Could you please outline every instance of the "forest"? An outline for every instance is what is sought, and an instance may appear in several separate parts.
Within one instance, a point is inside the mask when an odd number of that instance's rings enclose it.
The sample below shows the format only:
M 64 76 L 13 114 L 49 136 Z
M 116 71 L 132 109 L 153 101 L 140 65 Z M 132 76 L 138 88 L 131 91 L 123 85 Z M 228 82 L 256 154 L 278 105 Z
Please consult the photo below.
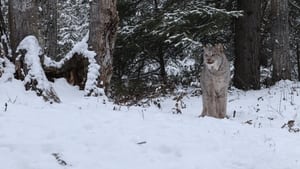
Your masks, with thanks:
M 300 126 L 300 0 L 99 0 L 0 0 L 0 169 L 296 169 L 300 168 L 299 150 Z
M 54 0 L 7 0 L 1 2 L 1 35 L 2 39 L 0 72 L 4 72 L 4 67 L 11 63 L 15 65 L 15 78 L 25 81 L 25 90 L 34 90 L 46 100 L 60 101 L 53 90 L 47 84 L 57 78 L 66 78 L 70 84 L 79 86 L 89 96 L 106 95 L 118 103 L 133 104 L 144 98 L 150 98 L 172 93 L 178 87 L 192 87 L 199 88 L 199 77 L 201 76 L 203 47 L 206 44 L 213 44 L 220 43 L 224 44 L 226 55 L 231 64 L 232 81 L 231 85 L 239 89 L 247 90 L 270 86 L 283 79 L 300 80 L 300 33 L 299 2 L 295 0 L 258 0 L 254 1 L 234 0 L 219 1 L 213 0 L 203 0 L 199 1 L 191 0 L 182 1 L 172 0 L 107 0 L 103 1 L 69 0 L 63 2 Z M 40 48 L 34 60 L 39 63 L 27 63 L 26 54 L 30 53 L 29 43 L 36 43 Z M 29 35 L 35 36 L 24 46 L 21 42 Z M 36 65 L 33 69 L 42 69 L 35 73 L 30 65 Z

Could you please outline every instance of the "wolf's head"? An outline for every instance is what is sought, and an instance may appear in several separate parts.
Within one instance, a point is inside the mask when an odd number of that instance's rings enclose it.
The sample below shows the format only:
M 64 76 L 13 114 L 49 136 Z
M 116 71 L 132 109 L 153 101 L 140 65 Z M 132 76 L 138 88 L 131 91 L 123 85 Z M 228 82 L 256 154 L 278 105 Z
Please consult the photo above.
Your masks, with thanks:
M 205 65 L 210 69 L 218 70 L 220 66 L 222 63 L 223 58 L 224 54 L 224 49 L 222 44 L 210 45 L 211 44 L 204 46 L 204 50 L 203 59 Z

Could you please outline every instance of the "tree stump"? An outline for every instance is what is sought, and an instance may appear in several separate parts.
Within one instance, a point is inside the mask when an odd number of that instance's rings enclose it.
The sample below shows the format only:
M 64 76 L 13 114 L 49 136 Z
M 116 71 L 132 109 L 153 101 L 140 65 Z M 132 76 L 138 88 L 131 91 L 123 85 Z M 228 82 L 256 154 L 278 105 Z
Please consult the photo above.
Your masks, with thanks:
M 40 58 L 41 54 L 41 48 L 39 45 L 38 41 L 35 36 L 27 36 L 22 40 L 17 48 L 16 56 L 15 65 L 16 72 L 15 73 L 15 79 L 19 79 L 24 81 L 24 85 L 26 90 L 30 90 L 35 91 L 38 96 L 42 96 L 45 101 L 53 101 L 59 103 L 61 102 L 59 98 L 48 80 L 46 76 L 42 67 Z

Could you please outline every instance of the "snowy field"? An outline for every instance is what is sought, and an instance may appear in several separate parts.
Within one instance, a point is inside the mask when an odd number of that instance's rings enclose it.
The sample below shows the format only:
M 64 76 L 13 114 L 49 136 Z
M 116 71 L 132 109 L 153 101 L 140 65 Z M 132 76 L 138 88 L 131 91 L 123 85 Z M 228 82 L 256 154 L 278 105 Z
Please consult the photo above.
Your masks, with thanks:
M 274 87 L 257 91 L 251 91 L 245 92 L 234 89 L 229 91 L 228 108 L 229 119 L 197 118 L 202 108 L 201 97 L 186 96 L 183 101 L 187 108 L 182 109 L 182 114 L 172 114 L 176 102 L 171 98 L 162 98 L 161 109 L 154 105 L 147 107 L 129 107 L 115 105 L 102 98 L 84 97 L 84 93 L 76 88 L 67 84 L 65 80 L 59 78 L 53 85 L 61 100 L 62 104 L 54 104 L 46 103 L 33 92 L 25 92 L 22 82 L 10 79 L 5 81 L 2 77 L 0 81 L 0 169 L 7 169 L 300 169 L 300 133 L 298 129 L 300 125 L 300 83 L 282 81 Z M 289 126 L 284 124 L 289 122 Z

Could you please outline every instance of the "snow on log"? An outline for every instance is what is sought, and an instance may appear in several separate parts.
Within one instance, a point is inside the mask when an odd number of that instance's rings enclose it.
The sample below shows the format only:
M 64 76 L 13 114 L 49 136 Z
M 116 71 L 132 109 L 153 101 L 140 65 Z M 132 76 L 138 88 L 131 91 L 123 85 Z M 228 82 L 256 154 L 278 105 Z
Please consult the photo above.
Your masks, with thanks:
M 100 66 L 95 59 L 96 53 L 93 51 L 88 50 L 88 44 L 87 42 L 89 38 L 87 34 L 81 41 L 74 45 L 71 51 L 69 51 L 66 55 L 61 61 L 57 62 L 46 56 L 44 58 L 43 64 L 44 64 L 47 74 L 51 74 L 54 70 L 58 71 L 57 73 L 63 75 L 67 79 L 70 84 L 75 85 L 79 85 L 80 89 L 84 89 L 86 96 L 103 96 L 105 93 L 103 88 L 98 87 L 102 85 L 97 83 L 100 76 Z
M 15 68 L 14 64 L 7 59 L 6 57 L 2 58 L 0 56 L 0 82 L 5 82 L 10 81 L 14 78 Z
M 18 54 L 16 60 L 15 67 L 16 65 L 16 78 L 23 80 L 24 80 L 25 89 L 28 90 L 32 90 L 36 92 L 38 96 L 42 96 L 45 101 L 53 101 L 58 103 L 61 101 L 60 100 L 54 90 L 47 78 L 45 74 L 41 64 L 40 57 L 42 53 L 42 51 L 37 39 L 35 36 L 27 36 L 22 40 L 17 48 L 16 53 Z

